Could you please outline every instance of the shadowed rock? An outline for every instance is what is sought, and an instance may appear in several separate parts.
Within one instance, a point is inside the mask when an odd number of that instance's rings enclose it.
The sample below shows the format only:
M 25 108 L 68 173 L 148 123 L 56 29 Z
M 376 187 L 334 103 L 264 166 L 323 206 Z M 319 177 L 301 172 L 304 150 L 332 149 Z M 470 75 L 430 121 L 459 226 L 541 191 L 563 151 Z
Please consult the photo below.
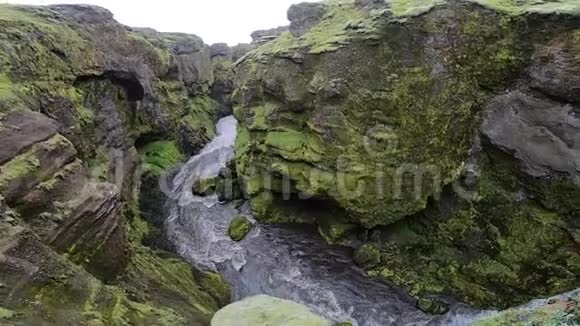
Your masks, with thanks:
M 58 123 L 42 114 L 35 112 L 10 112 L 4 118 L 0 120 L 0 164 L 2 164 L 20 153 L 25 149 L 37 143 L 48 139 L 56 134 L 58 130 Z
M 299 37 L 306 33 L 309 29 L 319 23 L 323 16 L 325 12 L 325 8 L 324 4 L 320 3 L 302 3 L 298 4 L 295 4 L 290 7 L 287 14 L 288 19 L 291 23 L 289 27 L 290 32 L 296 37 Z
M 544 99 L 538 99 L 517 91 L 495 98 L 489 105 L 491 111 L 487 116 L 481 128 L 481 132 L 491 144 L 512 155 L 518 160 L 523 170 L 532 177 L 549 177 L 555 174 L 565 174 L 572 180 L 580 175 L 580 118 L 574 116 L 572 105 L 559 103 Z

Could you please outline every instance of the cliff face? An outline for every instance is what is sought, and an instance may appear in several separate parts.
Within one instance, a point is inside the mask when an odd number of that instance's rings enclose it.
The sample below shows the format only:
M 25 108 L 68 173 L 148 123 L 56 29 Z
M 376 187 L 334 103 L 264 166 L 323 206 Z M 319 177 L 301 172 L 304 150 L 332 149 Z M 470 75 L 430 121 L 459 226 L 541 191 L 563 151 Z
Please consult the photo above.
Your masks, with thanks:
M 180 161 L 185 153 L 192 153 L 212 137 L 221 105 L 212 99 L 228 90 L 216 89 L 214 81 L 228 78 L 214 73 L 210 49 L 198 36 L 182 34 L 162 34 L 148 29 L 132 29 L 118 24 L 106 9 L 88 6 L 23 7 L 2 5 L 0 11 L 0 187 L 3 209 L 0 219 L 0 303 L 12 323 L 35 324 L 40 322 L 85 324 L 90 323 L 113 324 L 208 323 L 211 315 L 228 300 L 228 289 L 218 276 L 193 270 L 187 263 L 164 251 L 159 229 L 162 212 L 147 209 L 152 206 L 162 206 L 163 194 L 155 190 L 164 171 Z M 225 70 L 229 69 L 231 57 L 224 59 Z M 141 195 L 141 184 L 148 186 Z
M 290 26 L 254 33 L 255 43 L 231 48 L 224 44 L 205 45 L 198 36 L 131 28 L 118 24 L 106 9 L 82 5 L 39 7 L 0 6 L 0 323 L 24 324 L 208 324 L 210 316 L 229 301 L 229 290 L 218 275 L 196 271 L 173 254 L 162 233 L 164 195 L 158 181 L 171 167 L 196 151 L 213 136 L 216 118 L 233 113 L 241 124 L 236 146 L 236 171 L 257 217 L 260 221 L 314 223 L 327 241 L 355 248 L 354 259 L 374 277 L 403 286 L 429 306 L 445 307 L 431 298 L 449 294 L 475 306 L 506 306 L 580 287 L 580 9 L 577 1 L 432 1 L 332 0 L 321 3 L 294 5 L 289 11 Z
M 578 102 L 580 43 L 580 9 L 577 3 L 486 1 L 409 1 L 329 1 L 322 3 L 297 5 L 289 10 L 290 30 L 257 49 L 237 64 L 235 114 L 241 125 L 236 147 L 237 169 L 257 215 L 263 221 L 316 223 L 328 241 L 359 247 L 360 263 L 379 278 L 406 286 L 416 295 L 451 294 L 478 306 L 519 304 L 535 296 L 562 292 L 579 286 L 578 223 L 580 208 L 580 126 Z

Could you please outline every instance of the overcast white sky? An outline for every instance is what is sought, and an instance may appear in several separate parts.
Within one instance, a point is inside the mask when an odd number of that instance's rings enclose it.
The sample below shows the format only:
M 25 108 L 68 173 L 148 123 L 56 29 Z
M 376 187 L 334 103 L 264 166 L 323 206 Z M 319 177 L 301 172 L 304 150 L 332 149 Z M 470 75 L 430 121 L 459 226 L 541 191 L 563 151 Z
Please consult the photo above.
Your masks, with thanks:
M 293 3 L 299 3 L 307 0 L 162 0 L 158 1 L 143 0 L 6 0 L 0 0 L 0 3 L 12 3 L 42 5 L 61 3 L 88 3 L 102 6 L 112 11 L 118 21 L 126 25 L 137 27 L 150 27 L 165 32 L 180 32 L 191 33 L 201 36 L 207 44 L 223 42 L 233 45 L 251 40 L 249 34 L 255 30 L 271 28 L 288 24 L 286 17 L 287 8 Z

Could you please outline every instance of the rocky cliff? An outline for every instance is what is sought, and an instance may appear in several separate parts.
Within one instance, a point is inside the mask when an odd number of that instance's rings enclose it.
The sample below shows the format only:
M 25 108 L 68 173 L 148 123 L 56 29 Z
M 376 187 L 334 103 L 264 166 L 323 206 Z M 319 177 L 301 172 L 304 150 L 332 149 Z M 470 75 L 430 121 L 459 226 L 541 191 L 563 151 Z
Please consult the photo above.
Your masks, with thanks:
M 110 12 L 101 8 L 81 5 L 40 7 L 1 5 L 0 10 L 0 187 L 2 210 L 0 220 L 0 323 L 23 324 L 89 324 L 93 325 L 152 324 L 207 324 L 215 311 L 229 300 L 228 288 L 217 275 L 197 271 L 168 251 L 160 229 L 163 213 L 155 209 L 163 206 L 164 195 L 159 189 L 159 179 L 170 167 L 198 149 L 213 136 L 215 122 L 223 110 L 231 110 L 226 102 L 231 54 L 220 54 L 219 66 L 216 62 L 217 54 L 196 35 L 158 33 L 153 30 L 128 28 L 116 22 Z
M 0 324 L 148 325 L 181 324 L 207 324 L 218 309 L 229 303 L 229 289 L 219 275 L 196 270 L 174 254 L 163 233 L 164 182 L 172 167 L 199 150 L 213 136 L 216 119 L 233 113 L 240 124 L 236 147 L 236 173 L 257 219 L 264 223 L 313 223 L 328 242 L 353 248 L 355 261 L 375 279 L 407 288 L 425 311 L 440 313 L 446 311 L 445 302 L 458 299 L 478 307 L 506 307 L 580 287 L 580 5 L 577 0 L 547 1 L 475 0 L 329 0 L 295 5 L 288 12 L 290 26 L 255 32 L 254 43 L 231 48 L 224 44 L 205 45 L 198 36 L 122 26 L 103 8 L 80 5 L 37 7 L 0 5 Z M 529 312 L 534 318 L 577 318 L 577 307 L 560 307 L 547 317 L 544 310 Z M 498 324 L 522 317 L 510 311 L 489 322 Z
M 554 2 L 542 1 L 337 1 L 295 5 L 289 11 L 290 29 L 239 61 L 236 77 L 235 114 L 241 125 L 236 146 L 237 171 L 251 200 L 255 215 L 263 221 L 316 223 L 326 240 L 358 248 L 355 259 L 375 277 L 404 286 L 420 298 L 438 294 L 452 295 L 476 306 L 506 306 L 579 287 L 580 149 L 579 89 L 580 37 L 580 8 L 575 1 Z

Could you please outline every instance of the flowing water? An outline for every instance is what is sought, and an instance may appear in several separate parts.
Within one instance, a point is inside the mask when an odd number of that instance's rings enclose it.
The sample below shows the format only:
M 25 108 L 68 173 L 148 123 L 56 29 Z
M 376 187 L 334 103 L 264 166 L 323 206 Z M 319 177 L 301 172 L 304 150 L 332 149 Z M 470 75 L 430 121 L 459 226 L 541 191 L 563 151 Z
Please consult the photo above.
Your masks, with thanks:
M 353 263 L 348 252 L 343 249 L 327 245 L 315 231 L 303 227 L 257 224 L 248 236 L 241 242 L 233 242 L 227 234 L 229 223 L 236 214 L 251 215 L 247 203 L 237 208 L 234 203 L 220 204 L 216 196 L 198 197 L 191 192 L 194 181 L 203 178 L 215 177 L 234 157 L 233 150 L 237 122 L 232 116 L 220 120 L 217 126 L 218 136 L 199 153 L 188 161 L 174 178 L 170 188 L 170 198 L 167 204 L 168 215 L 166 229 L 170 241 L 175 245 L 179 254 L 197 268 L 220 272 L 231 285 L 234 301 L 250 296 L 264 294 L 291 300 L 307 305 L 312 311 L 331 320 L 343 322 L 349 321 L 356 325 L 467 325 L 476 318 L 493 313 L 477 311 L 461 304 L 454 304 L 446 316 L 432 316 L 417 310 L 415 301 L 401 289 L 371 280 Z

